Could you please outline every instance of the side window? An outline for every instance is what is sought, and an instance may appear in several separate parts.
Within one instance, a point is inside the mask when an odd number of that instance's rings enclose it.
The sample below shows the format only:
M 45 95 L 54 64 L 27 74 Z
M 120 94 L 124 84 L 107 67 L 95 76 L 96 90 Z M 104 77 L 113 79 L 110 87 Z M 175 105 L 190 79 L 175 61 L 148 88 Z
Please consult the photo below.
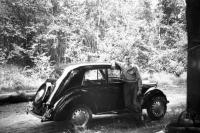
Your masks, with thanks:
M 85 80 L 97 80 L 97 70 L 90 70 L 86 72 L 85 75 Z
M 118 80 L 118 82 L 121 78 L 121 71 L 118 69 L 108 69 L 108 81 L 111 82 Z
M 89 70 L 85 72 L 84 78 L 82 83 L 83 85 L 96 84 L 102 84 L 106 82 L 106 76 L 105 78 L 106 72 L 105 74 L 105 69 L 92 69 L 94 70 Z

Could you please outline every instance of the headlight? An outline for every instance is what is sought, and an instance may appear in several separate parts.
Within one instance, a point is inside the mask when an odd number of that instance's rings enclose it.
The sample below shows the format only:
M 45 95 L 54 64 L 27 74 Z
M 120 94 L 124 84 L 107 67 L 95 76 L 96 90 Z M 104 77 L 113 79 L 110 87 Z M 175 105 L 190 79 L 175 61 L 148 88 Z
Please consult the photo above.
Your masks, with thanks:
M 37 92 L 35 99 L 35 102 L 38 102 L 43 96 L 45 92 L 45 89 L 41 89 L 41 90 Z

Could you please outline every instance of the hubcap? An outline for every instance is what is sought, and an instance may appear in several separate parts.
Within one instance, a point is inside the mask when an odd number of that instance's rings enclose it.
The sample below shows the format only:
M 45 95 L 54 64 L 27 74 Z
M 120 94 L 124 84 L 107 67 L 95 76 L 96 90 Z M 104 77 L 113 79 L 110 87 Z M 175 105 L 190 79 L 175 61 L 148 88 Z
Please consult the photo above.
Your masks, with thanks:
M 163 115 L 164 113 L 164 108 L 163 103 L 159 101 L 155 101 L 152 106 L 152 114 L 153 112 L 154 116 L 159 117 Z
M 89 120 L 89 114 L 87 110 L 83 108 L 81 108 L 74 110 L 74 112 L 72 114 L 72 119 L 71 120 L 74 125 L 81 126 L 85 126 Z

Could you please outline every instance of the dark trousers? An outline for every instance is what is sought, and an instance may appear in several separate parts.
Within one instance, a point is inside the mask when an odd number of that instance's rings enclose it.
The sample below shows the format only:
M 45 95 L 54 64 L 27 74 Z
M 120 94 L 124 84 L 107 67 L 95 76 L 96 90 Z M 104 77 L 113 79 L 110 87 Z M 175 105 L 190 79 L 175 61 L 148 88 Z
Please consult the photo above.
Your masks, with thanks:
M 133 82 L 127 81 L 129 82 L 125 82 L 123 87 L 124 93 L 124 97 L 125 107 L 132 109 L 135 111 L 136 110 L 138 111 L 140 108 L 140 106 L 138 102 L 137 101 L 137 96 L 138 86 L 138 82 Z

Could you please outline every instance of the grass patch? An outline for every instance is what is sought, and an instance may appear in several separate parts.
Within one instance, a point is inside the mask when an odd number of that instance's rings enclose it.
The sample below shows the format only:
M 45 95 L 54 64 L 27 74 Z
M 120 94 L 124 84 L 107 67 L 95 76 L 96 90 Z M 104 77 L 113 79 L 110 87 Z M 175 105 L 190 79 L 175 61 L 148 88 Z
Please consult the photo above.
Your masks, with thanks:
M 88 129 L 78 131 L 80 130 L 76 129 L 76 132 L 79 133 L 152 133 L 150 132 L 155 133 L 160 131 L 164 131 L 165 128 L 167 124 L 172 121 L 176 121 L 180 113 L 185 110 L 185 105 L 181 104 L 182 105 L 175 106 L 170 108 L 170 111 L 168 111 L 163 119 L 156 121 L 152 121 L 147 118 L 145 120 L 143 124 L 144 125 L 138 125 L 135 119 L 130 117 L 130 116 L 126 118 L 115 118 L 99 119 L 94 121 L 92 125 L 94 125 Z M 67 130 L 66 132 L 64 131 L 63 133 L 67 133 Z
M 143 79 L 144 80 L 148 80 L 154 82 L 158 82 L 159 85 L 184 85 L 186 84 L 186 80 L 187 76 L 185 71 L 182 75 L 181 75 L 178 77 L 173 74 L 162 71 L 163 72 L 155 73 L 154 73 L 151 75 L 147 73 L 143 73 L 141 74 Z
M 41 85 L 44 80 L 41 79 L 33 75 L 31 75 L 27 76 L 23 69 L 16 66 L 8 65 L 4 66 L 0 66 L 0 76 L 0 93 L 13 92 L 18 92 L 27 90 L 28 91 L 34 91 Z

